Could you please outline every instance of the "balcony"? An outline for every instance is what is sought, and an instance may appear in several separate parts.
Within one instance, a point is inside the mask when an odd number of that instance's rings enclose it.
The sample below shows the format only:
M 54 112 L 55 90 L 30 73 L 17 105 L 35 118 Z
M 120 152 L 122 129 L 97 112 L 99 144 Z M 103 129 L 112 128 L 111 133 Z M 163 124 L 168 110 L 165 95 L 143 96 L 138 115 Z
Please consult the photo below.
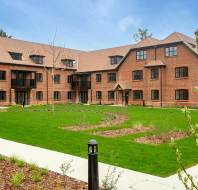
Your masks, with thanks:
M 36 80 L 34 79 L 12 79 L 11 82 L 11 88 L 16 89 L 29 89 L 36 88 Z
M 75 90 L 86 91 L 91 88 L 91 81 L 73 81 L 71 84 L 72 90 Z

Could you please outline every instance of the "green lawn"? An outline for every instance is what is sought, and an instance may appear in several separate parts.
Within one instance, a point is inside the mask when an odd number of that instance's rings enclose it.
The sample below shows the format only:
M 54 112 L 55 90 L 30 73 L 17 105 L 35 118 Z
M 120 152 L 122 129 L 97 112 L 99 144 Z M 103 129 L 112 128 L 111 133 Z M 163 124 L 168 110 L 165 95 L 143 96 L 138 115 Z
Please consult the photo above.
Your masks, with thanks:
M 79 156 L 87 158 L 87 144 L 88 140 L 94 138 L 99 142 L 99 161 L 116 165 L 138 171 L 160 176 L 167 176 L 176 172 L 177 168 L 174 151 L 172 149 L 169 144 L 155 145 L 148 145 L 136 143 L 131 140 L 137 137 L 154 134 L 161 133 L 173 130 L 187 130 L 186 122 L 183 113 L 178 109 L 164 109 L 156 108 L 134 107 L 132 106 L 124 107 L 104 106 L 90 105 L 74 105 L 70 104 L 66 105 L 55 105 L 55 112 L 50 112 L 51 106 L 34 106 L 23 109 L 17 106 L 10 107 L 7 112 L 0 112 L 0 137 L 22 143 L 29 144 Z M 129 135 L 123 137 L 111 138 L 100 137 L 91 135 L 89 131 L 74 132 L 65 130 L 60 127 L 78 125 L 79 123 L 88 125 L 97 124 L 105 117 L 107 112 L 122 113 L 128 115 L 128 121 L 118 126 L 114 126 L 114 128 L 132 127 L 137 123 L 141 123 L 146 126 L 151 124 L 157 129 L 154 131 L 145 133 Z M 182 150 L 186 167 L 190 167 L 198 162 L 198 149 L 192 137 L 177 141 L 178 145 Z M 194 110 L 192 113 L 193 122 L 198 124 L 198 111 Z M 105 130 L 103 129 L 94 129 L 97 130 Z

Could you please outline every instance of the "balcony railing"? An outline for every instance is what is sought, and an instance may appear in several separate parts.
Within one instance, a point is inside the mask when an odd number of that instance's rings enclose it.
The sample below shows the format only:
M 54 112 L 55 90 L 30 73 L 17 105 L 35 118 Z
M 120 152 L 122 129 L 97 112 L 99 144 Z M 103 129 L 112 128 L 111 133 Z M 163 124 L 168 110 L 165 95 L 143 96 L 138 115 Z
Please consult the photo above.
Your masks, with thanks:
M 23 89 L 27 88 L 29 88 L 27 89 L 36 88 L 36 80 L 34 79 L 12 79 L 11 82 L 11 87 L 15 89 L 19 88 L 23 88 Z
M 91 88 L 91 81 L 73 81 L 71 84 L 72 89 L 74 90 L 78 90 L 85 91 Z

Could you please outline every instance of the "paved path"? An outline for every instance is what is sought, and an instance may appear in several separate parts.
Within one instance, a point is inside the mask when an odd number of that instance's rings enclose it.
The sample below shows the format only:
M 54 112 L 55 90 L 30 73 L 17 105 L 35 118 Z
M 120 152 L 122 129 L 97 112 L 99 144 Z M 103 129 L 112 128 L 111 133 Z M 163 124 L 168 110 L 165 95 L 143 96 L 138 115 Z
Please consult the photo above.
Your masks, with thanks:
M 67 154 L 62 153 L 41 148 L 14 142 L 13 141 L 5 140 L 0 138 L 0 154 L 4 155 L 9 157 L 14 155 L 21 159 L 22 159 L 28 163 L 35 163 L 41 167 L 46 167 L 50 170 L 56 172 L 61 173 L 60 168 L 59 168 L 61 164 L 72 160 L 72 168 L 75 171 L 68 176 L 87 182 L 87 174 L 88 174 L 87 170 L 88 166 L 87 159 L 85 159 Z M 118 186 L 118 190 L 128 190 L 133 188 L 129 188 L 131 185 L 136 190 L 172 190 L 174 189 L 179 190 L 185 190 L 181 182 L 177 179 L 177 175 L 174 175 L 167 178 L 163 178 L 142 173 L 131 170 L 116 167 L 117 171 L 121 171 L 122 173 Z M 100 181 L 100 185 L 102 178 L 103 180 L 110 165 L 99 163 Z M 188 171 L 195 176 L 198 174 L 198 165 L 189 169 Z

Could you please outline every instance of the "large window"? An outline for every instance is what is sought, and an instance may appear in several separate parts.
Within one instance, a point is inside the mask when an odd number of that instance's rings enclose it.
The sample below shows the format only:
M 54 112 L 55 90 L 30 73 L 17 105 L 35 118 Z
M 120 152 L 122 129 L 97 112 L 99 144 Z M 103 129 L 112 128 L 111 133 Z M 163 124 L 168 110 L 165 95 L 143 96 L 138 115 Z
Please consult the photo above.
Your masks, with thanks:
M 96 82 L 101 82 L 101 74 L 96 74 Z
M 76 60 L 68 59 L 63 59 L 61 60 L 63 64 L 67 67 L 71 67 L 70 68 L 74 67 L 75 61 Z
M 99 100 L 102 98 L 102 92 L 100 91 L 96 91 L 96 99 Z
M 40 101 L 43 100 L 43 92 L 41 91 L 37 91 L 36 94 L 36 99 Z
M 176 56 L 177 54 L 177 47 L 175 46 L 173 47 L 166 47 L 165 50 L 165 55 L 170 57 L 171 56 Z
M 175 77 L 177 78 L 188 77 L 188 67 L 179 67 L 175 68 Z
M 159 90 L 151 90 L 151 100 L 159 100 Z
M 155 68 L 151 68 L 151 79 L 158 79 L 159 77 L 159 68 L 157 67 L 153 67 Z
M 54 75 L 54 84 L 60 84 L 60 76 L 61 75 L 58 74 Z
M 43 64 L 43 62 L 44 56 L 38 55 L 30 55 L 31 60 L 36 64 Z
M 6 91 L 0 91 L 0 101 L 6 101 Z
M 13 60 L 22 60 L 22 53 L 13 52 L 9 52 L 10 55 Z
M 53 97 L 55 101 L 56 100 L 57 101 L 61 99 L 61 95 L 60 91 L 54 91 Z
M 122 61 L 123 56 L 118 56 L 120 55 L 116 56 L 112 56 L 110 57 L 110 61 L 111 65 L 117 64 L 120 63 L 121 59 Z
M 0 71 L 0 80 L 6 80 L 6 71 Z
M 143 90 L 134 90 L 133 93 L 133 99 L 136 100 L 142 100 L 143 98 Z
M 143 50 L 139 51 L 136 51 L 136 60 L 146 60 L 147 58 L 147 51 Z
M 43 77 L 42 73 L 36 73 L 36 81 L 38 82 L 42 82 L 43 81 Z
M 135 80 L 142 80 L 143 78 L 143 71 L 141 70 L 135 70 L 137 71 L 133 71 L 132 74 L 132 79 Z
M 114 100 L 114 91 L 108 91 L 108 99 L 110 100 Z
M 175 99 L 178 100 L 188 100 L 189 98 L 189 93 L 187 89 L 179 89 L 175 91 Z
M 111 82 L 116 81 L 116 73 L 108 73 L 108 81 Z

